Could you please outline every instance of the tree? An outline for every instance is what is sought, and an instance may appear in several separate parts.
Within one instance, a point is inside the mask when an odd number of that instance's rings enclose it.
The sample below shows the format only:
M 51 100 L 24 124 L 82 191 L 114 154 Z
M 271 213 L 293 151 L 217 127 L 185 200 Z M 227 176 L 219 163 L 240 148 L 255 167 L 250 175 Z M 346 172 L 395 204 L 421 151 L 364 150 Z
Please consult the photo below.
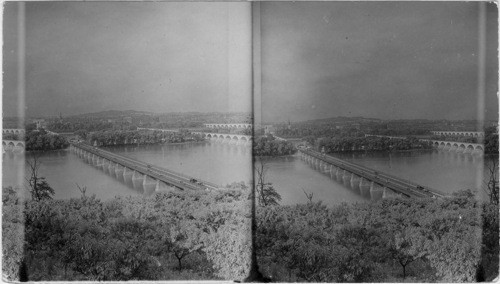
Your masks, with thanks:
M 182 220 L 179 222 L 183 225 L 175 225 L 170 228 L 170 241 L 172 246 L 171 251 L 178 261 L 178 269 L 182 271 L 182 259 L 194 252 L 199 251 L 203 248 L 203 244 L 202 244 L 199 230 L 192 224 L 186 221 Z
M 38 201 L 46 199 L 52 199 L 52 197 L 55 193 L 54 191 L 46 181 L 44 177 L 40 176 L 39 170 L 41 163 L 38 154 L 34 153 L 30 158 L 26 160 L 26 164 L 28 165 L 29 169 L 29 175 L 25 178 L 28 183 L 31 196 L 33 200 Z
M 262 160 L 260 160 L 259 163 L 255 163 L 255 171 L 257 175 L 257 181 L 256 188 L 257 198 L 260 206 L 279 205 L 279 201 L 281 201 L 281 196 L 274 188 L 271 183 L 266 182 L 265 177 L 267 170 L 266 163 Z
M 488 195 L 490 203 L 495 204 L 499 204 L 499 191 L 498 170 L 499 172 L 498 164 L 498 160 L 496 156 L 490 161 L 485 160 L 486 174 L 484 182 L 483 180 L 484 185 L 483 188 Z
M 313 199 L 314 192 L 309 193 L 304 190 L 306 189 L 302 188 L 302 190 L 306 196 L 307 200 L 308 198 L 308 203 L 312 203 L 312 199 Z

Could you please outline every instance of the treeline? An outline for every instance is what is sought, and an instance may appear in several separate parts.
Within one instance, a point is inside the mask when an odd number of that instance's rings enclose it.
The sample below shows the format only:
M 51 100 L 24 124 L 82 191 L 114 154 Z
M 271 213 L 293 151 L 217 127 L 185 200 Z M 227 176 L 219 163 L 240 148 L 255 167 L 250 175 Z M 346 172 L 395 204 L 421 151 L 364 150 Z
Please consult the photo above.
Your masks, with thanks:
M 114 123 L 97 120 L 83 120 L 80 122 L 60 121 L 56 121 L 50 122 L 47 126 L 48 129 L 54 132 L 74 132 L 80 130 L 87 131 L 85 132 L 102 131 L 112 129 L 114 125 Z
M 376 135 L 393 136 L 408 136 L 429 135 L 430 131 L 426 128 L 418 128 L 412 127 L 412 124 L 408 124 L 408 127 L 401 127 L 398 129 L 387 129 L 387 124 L 373 123 L 369 122 L 365 123 L 361 122 L 355 124 L 350 124 L 322 123 L 315 124 L 311 123 L 296 123 L 291 127 L 278 126 L 275 132 L 278 136 L 286 138 L 304 138 L 310 136 L 315 138 L 336 136 L 359 137 L 364 136 L 365 133 Z
M 498 205 L 480 203 L 472 197 L 464 195 L 436 200 L 432 199 L 395 199 L 383 200 L 376 203 L 342 204 L 329 208 L 319 203 L 312 203 L 288 206 L 272 206 L 259 208 L 257 212 L 257 223 L 256 246 L 259 265 L 264 275 L 278 282 L 396 282 L 464 282 L 491 281 L 498 276 L 499 243 L 498 224 Z
M 59 135 L 49 134 L 45 130 L 41 129 L 40 131 L 36 130 L 28 132 L 25 137 L 25 147 L 26 151 L 40 151 L 57 150 L 67 148 L 69 145 L 69 143 L 65 137 Z
M 145 130 L 112 130 L 110 131 L 103 131 L 93 132 L 85 135 L 85 139 L 92 145 L 101 146 L 122 145 L 139 144 L 175 143 L 190 142 L 203 141 L 202 135 L 192 134 L 187 131 L 173 132 L 168 132 Z
M 498 154 L 499 152 L 499 143 L 498 136 L 497 127 L 491 126 L 493 127 L 489 127 L 485 128 L 484 146 L 485 146 L 484 152 L 488 154 Z
M 253 154 L 256 156 L 277 156 L 290 155 L 295 153 L 296 149 L 292 143 L 287 141 L 279 140 L 272 137 L 264 136 L 265 137 L 260 137 L 256 139 L 253 143 Z
M 24 141 L 25 140 L 25 136 L 24 134 L 10 133 L 3 133 L 2 135 L 4 140 L 20 140 Z
M 318 139 L 317 144 L 319 150 L 328 153 L 340 152 L 361 151 L 397 151 L 417 149 L 432 149 L 432 143 L 427 141 L 422 141 L 411 137 L 403 139 L 391 139 L 384 137 L 377 137 L 369 136 L 367 137 L 353 137 L 331 138 L 326 138 Z
M 4 277 L 9 280 L 50 281 L 102 281 L 204 279 L 242 279 L 248 275 L 250 257 L 248 231 L 250 224 L 248 198 L 249 192 L 243 184 L 235 184 L 232 188 L 215 192 L 180 192 L 158 193 L 149 197 L 135 197 L 117 198 L 107 201 L 85 196 L 68 200 L 21 201 L 11 188 L 3 188 L 3 227 Z
M 403 125 L 399 125 L 400 128 L 396 129 L 378 128 L 374 128 L 369 131 L 369 133 L 374 135 L 395 136 L 417 136 L 428 135 L 431 133 L 429 129 L 430 129 L 431 125 L 427 127 L 421 128 L 414 128 L 415 124 L 410 123 L 406 123 L 407 127 L 403 127 L 404 123 Z
M 320 137 L 343 136 L 360 136 L 363 134 L 355 128 L 347 128 L 337 129 L 335 125 L 319 124 L 321 125 L 307 124 L 298 124 L 289 129 L 285 127 L 281 127 L 277 128 L 275 132 L 277 136 L 285 138 L 299 138 L 312 137 L 315 139 Z

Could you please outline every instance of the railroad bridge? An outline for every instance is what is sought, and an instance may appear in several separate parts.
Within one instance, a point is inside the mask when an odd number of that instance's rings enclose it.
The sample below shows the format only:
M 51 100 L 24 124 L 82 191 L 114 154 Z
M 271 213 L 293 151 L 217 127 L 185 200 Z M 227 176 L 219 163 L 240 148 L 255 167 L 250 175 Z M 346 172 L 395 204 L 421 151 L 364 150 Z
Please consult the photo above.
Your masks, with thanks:
M 88 163 L 91 164 L 117 178 L 123 178 L 123 180 L 142 181 L 144 191 L 148 187 L 154 186 L 155 191 L 159 191 L 162 188 L 172 187 L 177 189 L 186 190 L 194 190 L 219 189 L 218 185 L 169 170 L 120 155 L 113 153 L 82 143 L 70 143 L 70 150 Z
M 349 184 L 353 187 L 358 186 L 362 192 L 371 195 L 373 200 L 376 195 L 382 198 L 386 198 L 398 196 L 402 196 L 412 198 L 435 198 L 447 196 L 444 193 L 426 186 L 421 185 L 384 173 L 362 166 L 323 154 L 313 150 L 307 149 L 299 149 L 301 158 L 313 164 L 317 165 L 322 172 L 327 172 L 333 177 L 335 176 L 337 179 Z
M 196 132 L 195 132 L 190 132 L 194 134 L 202 135 L 203 138 L 212 139 L 219 141 L 233 143 L 237 144 L 238 143 L 251 143 L 252 141 L 252 136 L 246 135 L 229 134 L 219 133 Z
M 232 128 L 247 129 L 251 129 L 253 125 L 252 124 L 242 123 L 233 123 L 229 124 L 217 123 L 208 123 L 203 125 L 207 128 Z
M 482 144 L 473 143 L 459 142 L 448 141 L 432 140 L 425 140 L 427 141 L 431 141 L 433 145 L 439 149 L 459 152 L 464 153 L 483 153 L 484 151 L 484 145 Z
M 435 135 L 448 136 L 457 136 L 476 137 L 484 137 L 484 132 L 466 131 L 431 131 L 431 133 Z
M 2 140 L 2 146 L 4 151 L 25 150 L 25 141 L 19 140 Z
M 23 134 L 25 133 L 25 129 L 2 129 L 2 133 L 8 133 L 19 134 Z

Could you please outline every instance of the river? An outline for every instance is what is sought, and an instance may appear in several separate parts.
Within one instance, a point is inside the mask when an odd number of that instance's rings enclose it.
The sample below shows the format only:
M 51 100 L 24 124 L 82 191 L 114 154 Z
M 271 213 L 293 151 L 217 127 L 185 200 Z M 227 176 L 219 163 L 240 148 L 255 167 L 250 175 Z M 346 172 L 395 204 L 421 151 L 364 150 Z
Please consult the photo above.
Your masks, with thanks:
M 107 147 L 106 150 L 218 184 L 225 185 L 230 183 L 243 181 L 248 184 L 251 180 L 252 170 L 250 147 L 243 145 L 233 145 L 215 142 L 205 143 Z M 431 187 L 449 193 L 462 189 L 477 188 L 481 184 L 483 158 L 475 155 L 450 152 L 439 150 L 390 153 L 361 153 L 336 155 L 340 158 Z M 271 182 L 282 198 L 281 204 L 306 203 L 307 199 L 304 192 L 313 194 L 313 201 L 320 201 L 329 205 L 345 202 L 364 202 L 372 199 L 369 195 L 361 194 L 360 189 L 352 187 L 328 173 L 320 171 L 318 167 L 301 159 L 298 155 L 283 157 L 263 158 L 266 169 L 266 181 Z M 140 195 L 145 193 L 141 184 L 135 184 L 104 172 L 100 169 L 88 164 L 68 150 L 40 153 L 40 173 L 55 190 L 55 198 L 62 199 L 81 196 L 78 186 L 87 188 L 87 195 L 93 194 L 102 199 L 109 199 L 115 196 Z M 3 155 L 3 186 L 21 186 L 25 183 L 23 179 L 24 155 L 7 151 Z M 31 154 L 27 153 L 25 158 L 30 159 Z

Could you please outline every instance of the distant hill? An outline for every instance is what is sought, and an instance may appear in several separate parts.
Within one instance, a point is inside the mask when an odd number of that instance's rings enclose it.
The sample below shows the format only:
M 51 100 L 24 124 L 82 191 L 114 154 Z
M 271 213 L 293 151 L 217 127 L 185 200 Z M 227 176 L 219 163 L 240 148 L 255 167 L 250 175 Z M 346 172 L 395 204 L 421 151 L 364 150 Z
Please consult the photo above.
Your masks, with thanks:
M 309 120 L 300 122 L 298 123 L 303 123 L 307 124 L 311 123 L 316 124 L 326 124 L 335 123 L 356 122 L 381 122 L 384 120 L 374 118 L 354 117 L 347 117 L 340 116 L 336 117 L 324 118 L 319 119 Z
M 80 114 L 71 116 L 72 117 L 114 117 L 125 116 L 144 115 L 152 115 L 155 113 L 150 112 L 131 110 L 122 110 L 124 111 L 118 110 L 108 110 L 104 111 L 91 113 Z

